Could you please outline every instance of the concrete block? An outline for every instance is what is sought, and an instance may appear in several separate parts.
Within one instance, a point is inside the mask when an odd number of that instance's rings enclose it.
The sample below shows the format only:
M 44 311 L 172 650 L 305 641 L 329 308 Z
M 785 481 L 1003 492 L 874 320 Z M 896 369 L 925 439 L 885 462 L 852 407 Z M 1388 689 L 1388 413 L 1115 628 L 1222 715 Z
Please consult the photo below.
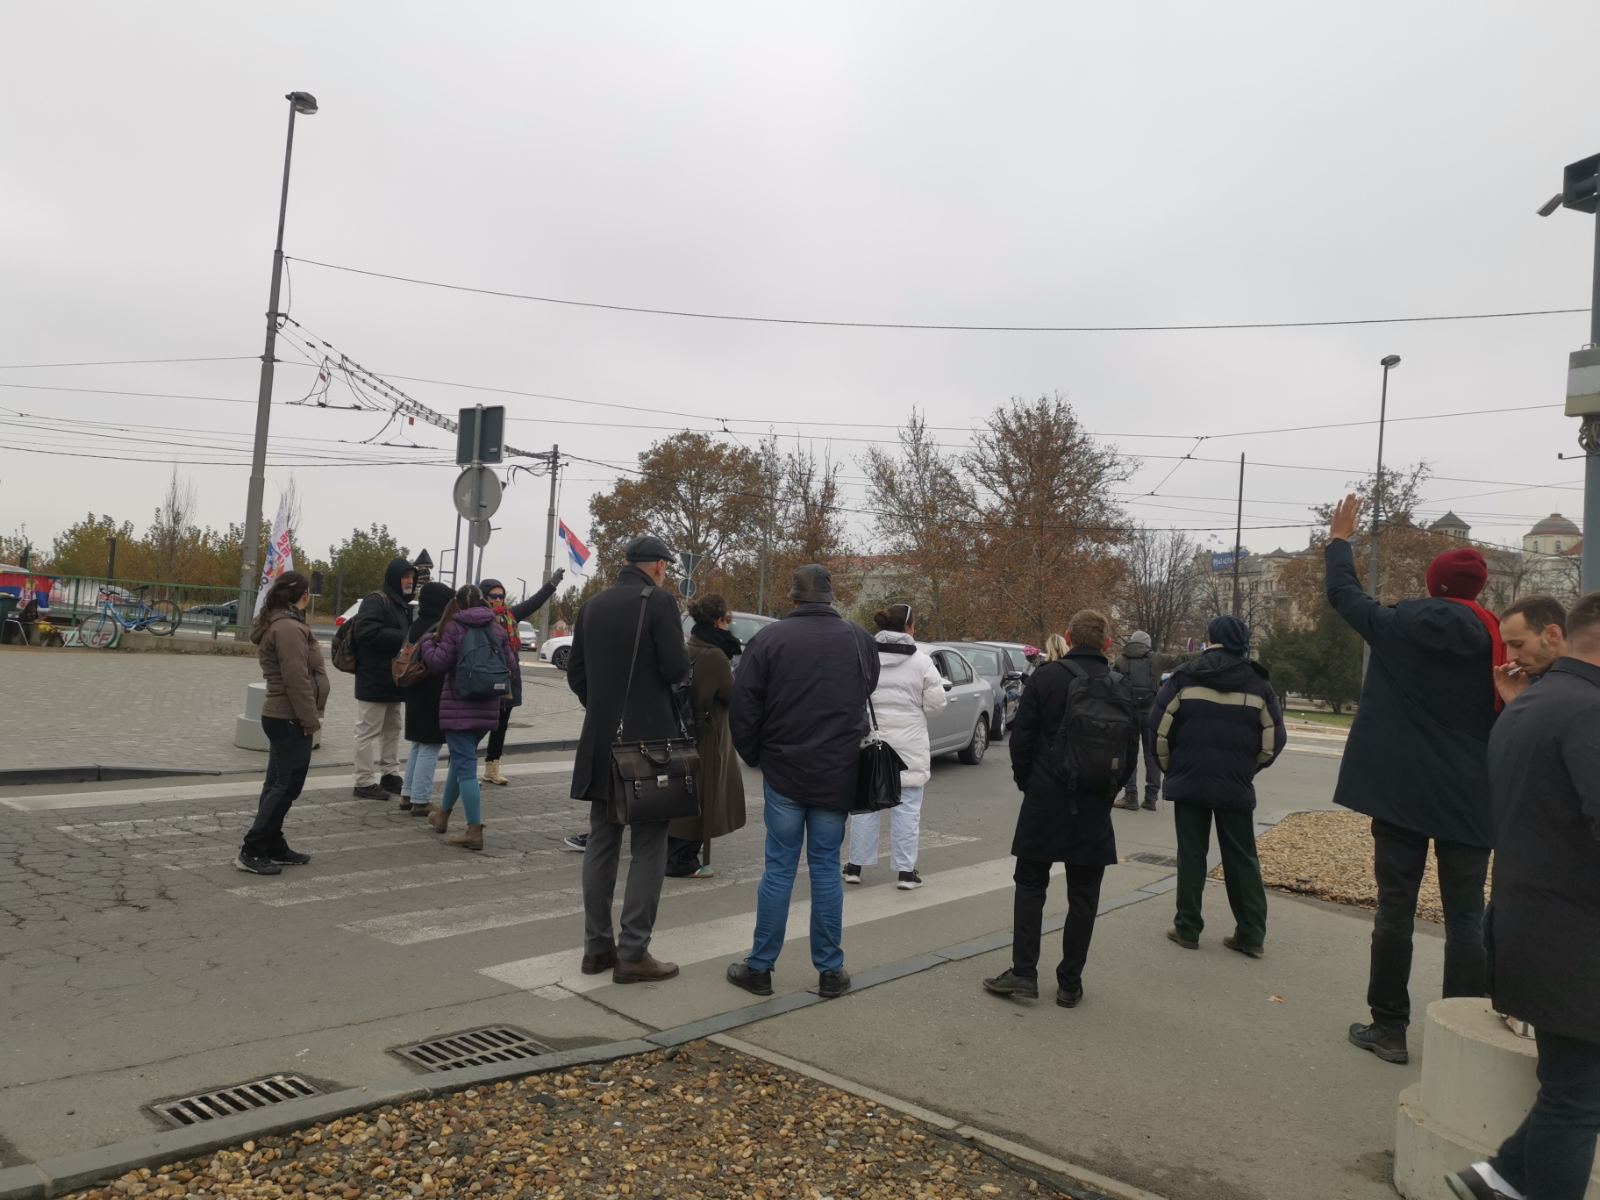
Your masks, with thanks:
M 48 1178 L 31 1164 L 0 1170 L 0 1200 L 41 1200 L 48 1195 Z
M 244 716 L 252 720 L 259 720 L 265 703 L 267 692 L 267 685 L 265 681 L 247 684 Z
M 260 724 L 261 715 L 266 700 L 267 684 L 263 681 L 247 684 L 244 713 L 236 718 L 234 745 L 244 749 L 267 752 L 271 746 Z M 313 740 L 313 747 L 321 747 L 322 735 L 320 729 Z

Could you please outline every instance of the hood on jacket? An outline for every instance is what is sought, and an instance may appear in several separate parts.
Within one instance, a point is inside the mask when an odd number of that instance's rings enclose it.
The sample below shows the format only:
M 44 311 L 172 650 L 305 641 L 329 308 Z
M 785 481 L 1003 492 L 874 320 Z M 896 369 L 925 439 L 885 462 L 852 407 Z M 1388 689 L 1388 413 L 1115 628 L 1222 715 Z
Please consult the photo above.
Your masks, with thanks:
M 1181 667 L 1180 672 L 1190 681 L 1222 691 L 1242 691 L 1255 677 L 1266 681 L 1269 677 L 1267 669 L 1260 664 L 1219 647 L 1214 647 L 1202 653 L 1196 660 Z
M 385 570 L 383 589 L 386 593 L 403 604 L 409 603 L 411 596 L 403 591 L 401 585 L 402 578 L 407 572 L 415 576 L 415 566 L 405 558 L 395 558 L 390 561 Z
M 917 650 L 915 640 L 907 633 L 885 630 L 881 630 L 874 635 L 874 640 L 878 643 L 881 669 L 886 670 L 899 667 L 909 662 Z
M 1123 647 L 1123 655 L 1128 658 L 1137 658 L 1149 655 L 1152 651 L 1152 640 L 1150 635 L 1143 631 L 1137 631 L 1130 635 Z
M 417 619 L 423 622 L 436 624 L 455 593 L 448 585 L 433 580 L 423 585 L 418 595 L 418 604 Z
M 492 610 L 486 606 L 476 606 L 460 610 L 455 616 L 453 620 L 469 627 L 479 627 L 492 624 L 496 618 Z
M 306 620 L 298 610 L 291 608 L 283 608 L 272 614 L 269 619 L 252 628 L 249 637 L 251 642 L 259 646 L 265 637 L 278 622 L 285 620 L 293 620 L 304 625 Z

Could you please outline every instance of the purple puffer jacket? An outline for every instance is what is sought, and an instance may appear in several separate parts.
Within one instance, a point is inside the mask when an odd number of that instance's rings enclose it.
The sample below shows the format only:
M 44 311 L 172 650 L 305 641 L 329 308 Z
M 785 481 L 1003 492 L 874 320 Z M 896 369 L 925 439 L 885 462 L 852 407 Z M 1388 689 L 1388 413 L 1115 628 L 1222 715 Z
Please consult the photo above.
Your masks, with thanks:
M 455 694 L 454 673 L 466 626 L 476 627 L 490 626 L 491 634 L 511 670 L 516 671 L 515 651 L 511 648 L 503 627 L 488 607 L 480 606 L 459 611 L 441 639 L 431 633 L 419 643 L 418 651 L 429 671 L 445 676 L 439 707 L 440 729 L 447 731 L 479 731 L 493 729 L 498 725 L 503 702 L 502 698 L 464 699 Z

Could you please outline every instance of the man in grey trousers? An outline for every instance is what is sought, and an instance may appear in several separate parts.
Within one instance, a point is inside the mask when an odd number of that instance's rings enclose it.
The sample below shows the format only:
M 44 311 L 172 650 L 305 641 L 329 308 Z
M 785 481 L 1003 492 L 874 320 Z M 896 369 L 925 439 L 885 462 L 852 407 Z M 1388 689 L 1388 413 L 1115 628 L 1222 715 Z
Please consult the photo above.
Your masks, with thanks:
M 582 870 L 586 924 L 582 973 L 595 975 L 611 969 L 614 982 L 621 984 L 670 979 L 678 975 L 678 966 L 655 958 L 648 952 L 665 874 L 668 822 L 641 822 L 629 826 L 631 857 L 618 937 L 613 936 L 612 909 L 624 827 L 610 820 L 606 804 L 613 746 L 621 729 L 631 741 L 652 741 L 681 735 L 672 690 L 689 676 L 690 665 L 675 600 L 661 588 L 675 555 L 658 537 L 642 536 L 627 544 L 627 563 L 614 585 L 587 601 L 576 619 L 567 672 L 568 684 L 586 710 L 574 767 L 571 797 L 590 803 L 590 831 Z

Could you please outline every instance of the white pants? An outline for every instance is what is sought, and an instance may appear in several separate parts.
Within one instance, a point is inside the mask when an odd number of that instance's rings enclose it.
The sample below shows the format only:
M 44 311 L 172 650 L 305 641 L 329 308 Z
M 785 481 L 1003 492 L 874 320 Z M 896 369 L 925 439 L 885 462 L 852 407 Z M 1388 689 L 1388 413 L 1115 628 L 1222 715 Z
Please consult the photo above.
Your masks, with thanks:
M 400 776 L 399 745 L 403 726 L 404 706 L 401 702 L 389 703 L 358 700 L 355 739 L 355 786 L 360 787 L 379 783 L 382 776 Z
M 920 814 L 925 788 L 920 787 L 902 787 L 901 804 L 889 811 L 891 844 L 890 857 L 892 868 L 897 872 L 909 872 L 916 868 L 920 833 Z M 846 862 L 859 866 L 874 866 L 878 861 L 882 813 L 851 816 L 847 833 L 848 854 Z

